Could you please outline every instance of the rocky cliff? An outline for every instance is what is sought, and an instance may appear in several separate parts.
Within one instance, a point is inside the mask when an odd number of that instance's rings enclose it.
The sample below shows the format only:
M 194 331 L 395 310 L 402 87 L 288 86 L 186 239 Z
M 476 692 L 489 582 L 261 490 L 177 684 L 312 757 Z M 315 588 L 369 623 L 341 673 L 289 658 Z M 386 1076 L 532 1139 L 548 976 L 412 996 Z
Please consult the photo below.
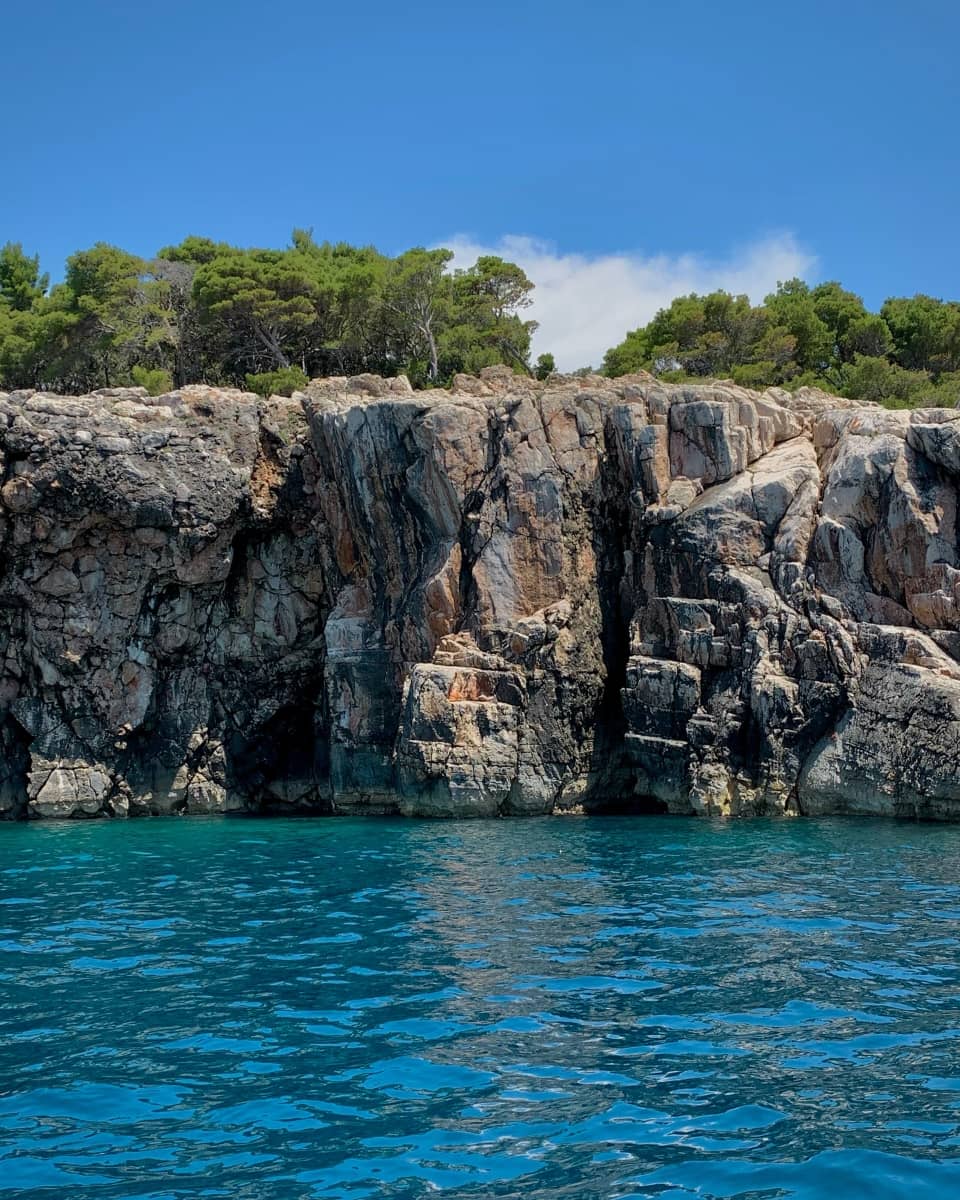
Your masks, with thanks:
M 949 818 L 960 815 L 960 411 L 892 412 L 807 391 L 754 393 L 728 385 L 666 386 L 646 376 L 527 382 L 498 367 L 446 390 L 413 394 L 402 380 L 322 380 L 288 401 L 197 387 L 155 398 L 127 389 L 74 398 L 24 393 L 0 394 L 0 649 L 0 812 L 7 816 L 55 817 L 237 810 L 476 815 L 545 813 L 583 808 L 728 814 L 854 812 Z

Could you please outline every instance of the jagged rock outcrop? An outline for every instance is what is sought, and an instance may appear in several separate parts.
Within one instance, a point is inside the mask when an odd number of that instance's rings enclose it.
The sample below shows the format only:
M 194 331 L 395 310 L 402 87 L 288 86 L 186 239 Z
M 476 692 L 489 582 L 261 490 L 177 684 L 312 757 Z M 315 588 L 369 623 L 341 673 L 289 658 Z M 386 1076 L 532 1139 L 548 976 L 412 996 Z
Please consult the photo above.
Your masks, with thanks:
M 950 818 L 960 815 L 960 411 L 893 412 L 808 390 L 756 393 L 726 384 L 666 386 L 647 376 L 529 381 L 495 367 L 446 391 L 413 393 L 404 379 L 321 379 L 290 400 L 197 387 L 155 398 L 128 388 L 73 399 L 37 393 L 0 394 L 0 814 L 52 817 L 242 810 L 484 815 L 611 809 L 721 814 L 857 812 Z

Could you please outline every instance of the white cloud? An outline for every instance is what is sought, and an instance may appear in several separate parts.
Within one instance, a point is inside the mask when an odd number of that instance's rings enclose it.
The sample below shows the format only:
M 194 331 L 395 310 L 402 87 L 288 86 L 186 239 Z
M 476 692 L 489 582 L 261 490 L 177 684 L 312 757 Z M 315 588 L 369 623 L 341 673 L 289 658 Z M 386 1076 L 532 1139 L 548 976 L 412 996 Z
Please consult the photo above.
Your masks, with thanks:
M 704 293 L 720 288 L 749 295 L 755 303 L 775 288 L 777 281 L 809 275 L 816 264 L 815 257 L 802 248 L 791 233 L 765 237 L 735 251 L 722 260 L 710 260 L 697 254 L 657 255 L 624 252 L 594 256 L 560 253 L 552 244 L 529 236 L 506 235 L 493 245 L 483 245 L 463 234 L 439 243 L 455 251 L 454 266 L 468 267 L 482 254 L 497 254 L 519 264 L 536 285 L 528 315 L 540 323 L 534 338 L 534 353 L 553 352 L 560 370 L 569 371 L 587 365 L 599 366 L 606 349 L 620 342 L 628 330 L 645 324 L 676 296 L 692 292 Z

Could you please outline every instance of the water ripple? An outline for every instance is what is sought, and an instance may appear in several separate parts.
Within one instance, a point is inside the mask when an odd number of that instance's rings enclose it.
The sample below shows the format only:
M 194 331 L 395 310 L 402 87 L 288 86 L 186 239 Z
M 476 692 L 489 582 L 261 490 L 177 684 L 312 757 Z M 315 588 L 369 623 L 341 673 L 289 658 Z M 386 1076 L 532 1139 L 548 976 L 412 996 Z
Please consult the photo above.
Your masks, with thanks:
M 704 823 L 661 819 L 454 824 L 193 820 L 0 827 L 0 1196 L 80 1200 L 293 1200 L 444 1196 L 631 1200 L 938 1199 L 960 1192 L 960 829 L 863 822 Z

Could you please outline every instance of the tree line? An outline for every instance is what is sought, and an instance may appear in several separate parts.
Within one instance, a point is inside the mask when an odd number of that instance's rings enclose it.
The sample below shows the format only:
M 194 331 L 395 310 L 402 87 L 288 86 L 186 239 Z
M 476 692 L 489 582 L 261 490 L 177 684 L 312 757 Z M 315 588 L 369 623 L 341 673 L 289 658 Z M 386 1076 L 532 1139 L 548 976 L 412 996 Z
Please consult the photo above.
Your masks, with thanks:
M 453 269 L 450 250 L 414 248 L 392 258 L 373 248 L 315 241 L 310 231 L 297 229 L 286 249 L 247 249 L 192 236 L 146 259 L 103 242 L 68 257 L 63 281 L 51 287 L 38 259 L 13 242 L 0 248 L 0 389 L 33 388 L 68 393 L 135 384 L 156 394 L 192 382 L 238 386 L 265 393 L 293 391 L 315 376 L 406 373 L 415 387 L 447 384 L 456 372 L 474 373 L 496 363 L 545 379 L 555 367 L 549 352 L 531 363 L 531 338 L 537 324 L 525 316 L 534 286 L 519 266 L 496 256 L 484 256 L 468 269 Z M 813 286 L 795 278 L 779 285 L 760 305 L 725 291 L 679 297 L 605 353 L 602 372 L 612 377 L 644 369 L 668 381 L 724 377 L 748 387 L 815 385 L 839 394 L 899 406 L 960 403 L 960 303 L 922 295 L 887 299 L 877 314 L 836 281 Z
M 878 314 L 868 311 L 861 297 L 832 281 L 812 287 L 797 278 L 780 284 L 760 305 L 752 305 L 747 296 L 718 291 L 704 296 L 693 294 L 677 298 L 646 325 L 631 332 L 604 356 L 603 372 L 612 377 L 643 369 L 671 382 L 699 378 L 729 378 L 751 388 L 814 386 L 852 398 L 874 400 L 891 407 L 953 405 L 960 402 L 960 303 L 920 295 L 886 299 Z
M 450 250 L 415 248 L 392 258 L 371 247 L 316 242 L 309 231 L 295 230 L 287 249 L 246 249 L 194 236 L 145 259 L 103 242 L 69 256 L 63 281 L 51 287 L 37 259 L 12 242 L 0 248 L 0 387 L 80 393 L 100 387 L 139 385 L 156 394 L 193 382 L 242 386 L 262 392 L 289 392 L 314 376 L 405 372 L 416 387 L 445 383 L 458 371 L 471 372 L 502 362 L 522 372 L 546 374 L 553 365 L 548 356 L 531 368 L 529 343 L 536 324 L 524 316 L 533 286 L 519 266 L 495 256 L 483 256 L 471 268 L 451 270 Z

